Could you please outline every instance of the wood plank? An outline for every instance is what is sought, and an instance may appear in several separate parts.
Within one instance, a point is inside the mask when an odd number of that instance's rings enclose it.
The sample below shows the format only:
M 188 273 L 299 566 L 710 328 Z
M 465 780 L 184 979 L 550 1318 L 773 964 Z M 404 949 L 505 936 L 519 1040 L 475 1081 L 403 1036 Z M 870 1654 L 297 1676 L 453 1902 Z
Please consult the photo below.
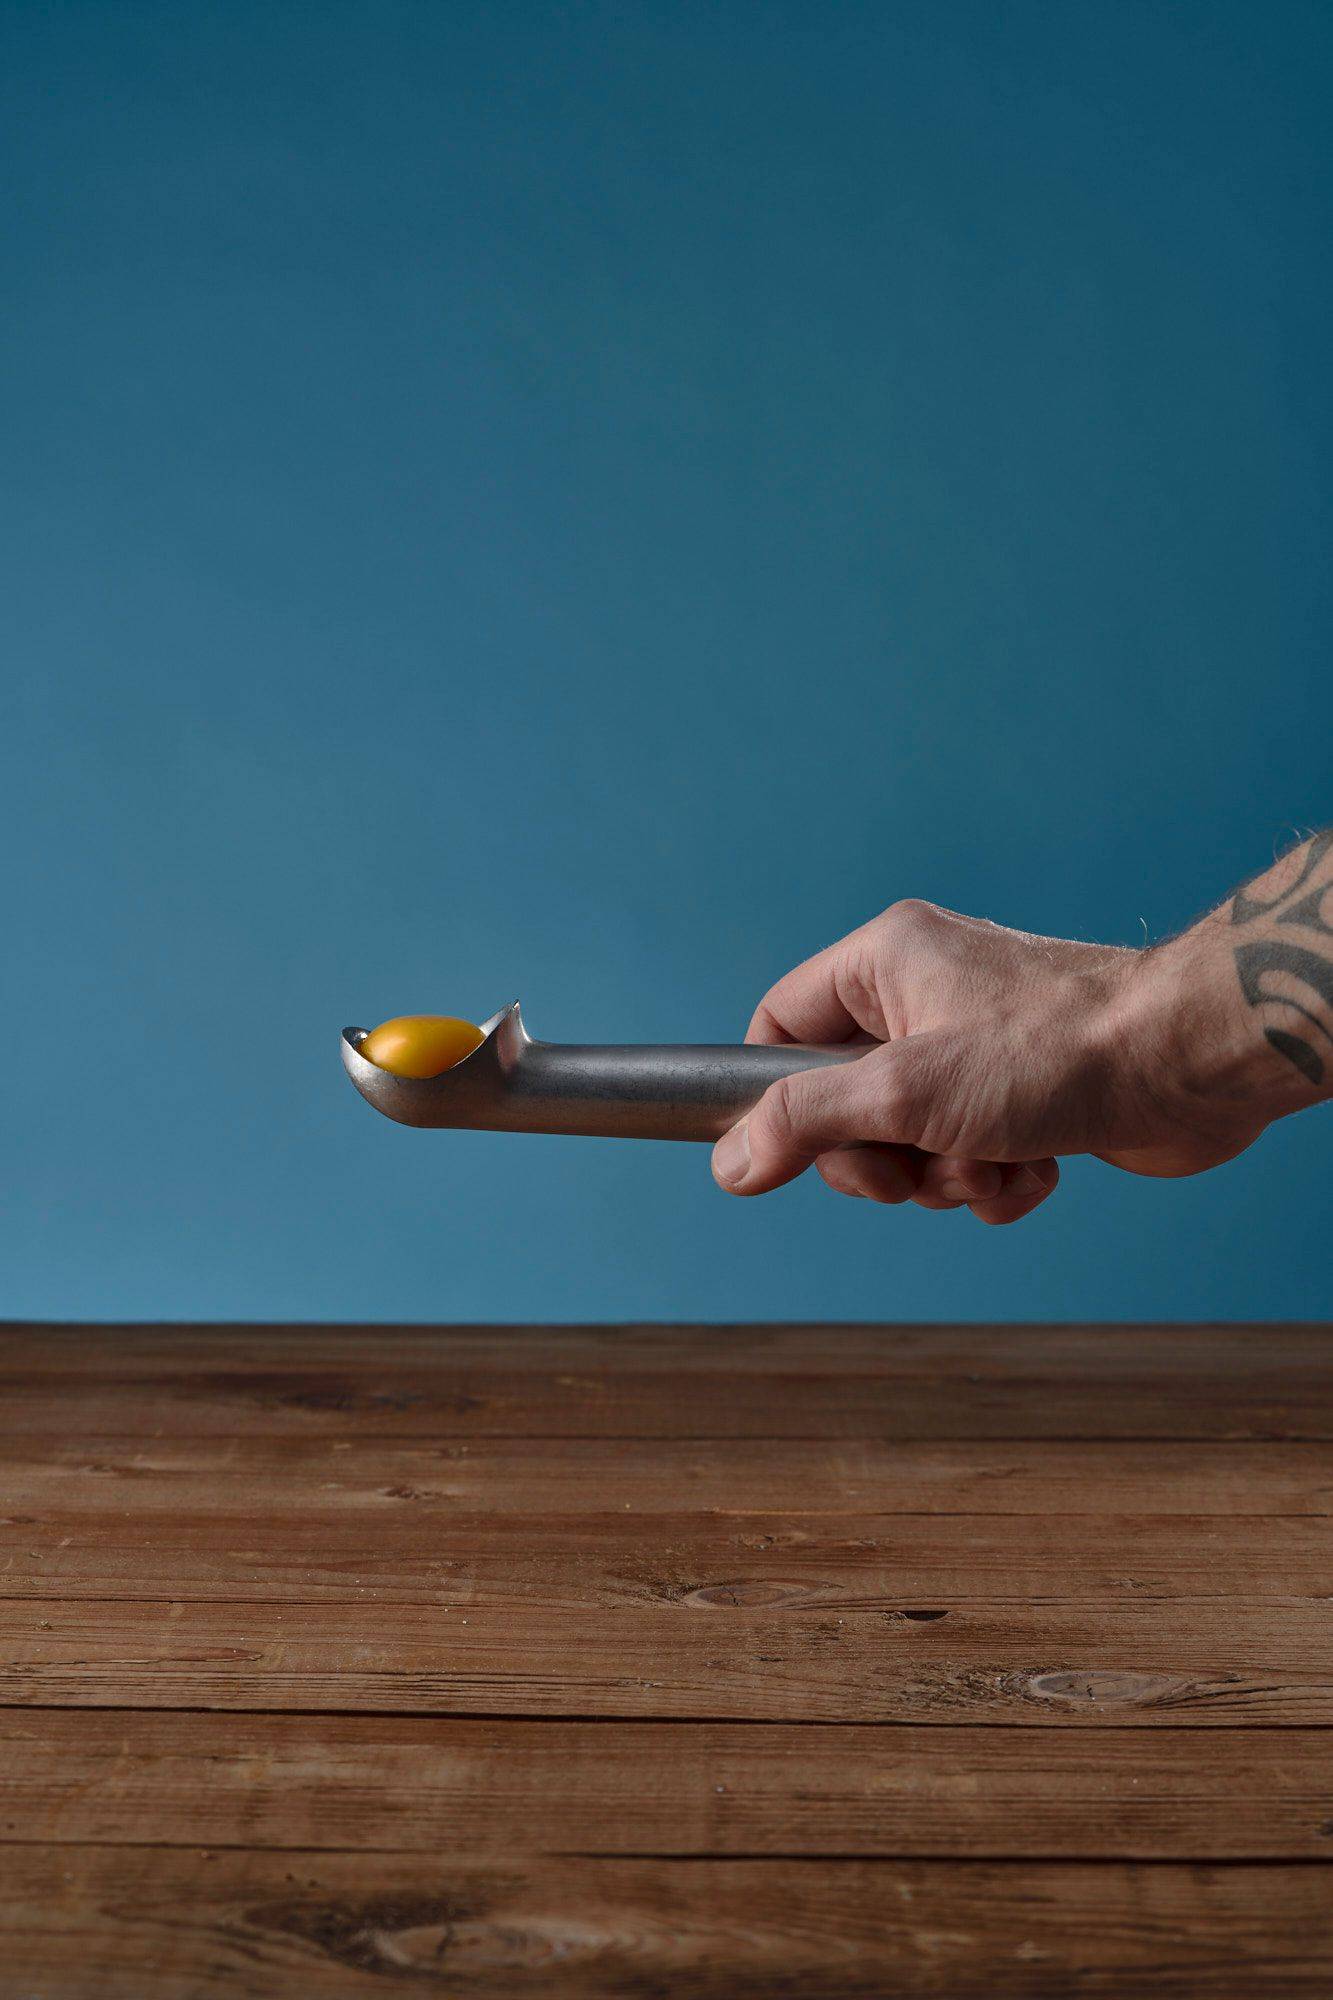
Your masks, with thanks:
M 9 1991 L 46 2000 L 87 2000 L 93 1966 L 99 1992 L 132 1992 L 141 2000 L 233 2000 L 238 1993 L 353 2000 L 390 1991 L 403 1999 L 607 2000 L 666 1994 L 682 2000 L 884 2000 L 1067 2000 L 1074 1992 L 1094 2000 L 1325 2000 L 1333 1985 L 1329 1874 L 1319 1867 L 941 1863 L 888 1861 L 566 1861 L 515 1856 L 487 1867 L 470 1854 L 333 1854 L 64 1847 L 8 1849 L 0 1873 L 0 1921 Z
M 441 1517 L 437 1508 L 399 1507 L 387 1521 L 381 1495 L 371 1489 L 362 1505 L 321 1506 L 322 1492 L 308 1485 L 309 1506 L 270 1520 L 261 1503 L 231 1484 L 208 1492 L 202 1512 L 191 1495 L 169 1514 L 138 1512 L 132 1479 L 111 1489 L 114 1506 L 90 1507 L 85 1481 L 50 1482 L 42 1492 L 39 1509 L 0 1517 L 0 1595 L 59 1599 L 169 1597 L 178 1600 L 439 1602 L 498 1608 L 534 1602 L 597 1611 L 694 1601 L 749 1609 L 852 1611 L 980 1603 L 1093 1603 L 1115 1598 L 1333 1599 L 1333 1535 L 1325 1517 L 1103 1515 L 1093 1536 L 1084 1515 L 763 1515 L 616 1512 L 580 1515 L 477 1513 Z M 8 1503 L 21 1511 L 37 1506 L 29 1489 Z
M 50 1367 L 78 1377 L 97 1356 L 121 1373 L 232 1366 L 240 1352 L 254 1369 L 282 1373 L 291 1367 L 438 1364 L 444 1355 L 463 1363 L 538 1372 L 590 1364 L 622 1374 L 749 1372 L 758 1375 L 877 1371 L 888 1366 L 906 1379 L 936 1380 L 942 1358 L 958 1373 L 985 1373 L 999 1381 L 1035 1367 L 1040 1374 L 1098 1372 L 1112 1380 L 1129 1370 L 1192 1383 L 1204 1369 L 1251 1378 L 1257 1364 L 1318 1372 L 1333 1334 L 1333 1322 L 1091 1323 L 727 1322 L 463 1323 L 72 1322 L 0 1320 L 0 1368 Z
M 134 1436 L 77 1442 L 51 1438 L 6 1446 L 0 1468 L 3 1513 L 10 1523 L 58 1504 L 165 1519 L 181 1513 L 236 1513 L 237 1496 L 275 1522 L 306 1517 L 312 1501 L 327 1512 L 375 1512 L 386 1535 L 405 1509 L 423 1512 L 442 1533 L 452 1516 L 487 1514 L 681 1513 L 843 1515 L 1163 1515 L 1330 1516 L 1333 1512 L 1333 1444 L 899 1442 L 880 1440 L 767 1440 L 503 1439 L 433 1444 L 392 1439 L 312 1438 L 148 1439 Z
M 0 1340 L 0 1991 L 84 1995 L 89 1981 L 145 1994 L 380 1990 L 387 1975 L 409 1993 L 871 1996 L 1323 1994 L 1333 1989 L 1333 1744 L 1333 1721 L 1333 1339 L 1328 1328 L 9 1328 Z
M 1328 1860 L 1333 1819 L 1333 1731 L 1142 1732 L 788 1725 L 456 1720 L 346 1716 L 247 1716 L 143 1712 L 0 1711 L 0 1765 L 5 1774 L 0 1840 L 119 1844 L 141 1840 L 147 1827 L 164 1846 L 463 1849 L 480 1860 L 529 1851 L 555 1854 L 1232 1860 Z
M 162 1432 L 182 1436 L 359 1434 L 407 1437 L 565 1436 L 1192 1439 L 1333 1439 L 1333 1330 L 1325 1326 L 1128 1327 L 257 1327 L 0 1326 L 0 1435 L 87 1436 Z
M 905 1609 L 870 1613 L 755 1612 L 720 1601 L 604 1613 L 527 1603 L 498 1610 L 467 1605 L 396 1605 L 391 1620 L 374 1604 L 317 1605 L 0 1601 L 0 1704 L 80 1707 L 681 1718 L 1199 1727 L 1333 1723 L 1333 1606 L 1269 1599 L 1253 1604 L 1217 1601 Z

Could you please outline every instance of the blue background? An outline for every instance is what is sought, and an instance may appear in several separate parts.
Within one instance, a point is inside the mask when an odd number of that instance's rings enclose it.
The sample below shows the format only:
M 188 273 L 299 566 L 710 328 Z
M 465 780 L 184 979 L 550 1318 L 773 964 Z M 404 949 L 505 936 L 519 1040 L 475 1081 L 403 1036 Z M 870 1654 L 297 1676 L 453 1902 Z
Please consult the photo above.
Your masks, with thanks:
M 814 1180 L 748 1205 L 715 1192 L 704 1149 L 405 1132 L 373 1117 L 341 1076 L 338 1027 L 417 1007 L 484 1015 L 519 993 L 534 1032 L 559 1039 L 728 1039 L 781 970 L 903 893 L 1033 929 L 1130 942 L 1174 929 L 1330 807 L 1332 11 L 1326 4 L 570 4 L 0 5 L 4 643 L 0 778 L 6 857 L 0 998 L 8 1028 L 0 1309 L 12 1315 L 400 1318 L 1305 1316 L 1331 1313 L 1328 1115 L 1291 1119 L 1236 1164 L 1191 1183 L 1150 1184 L 1074 1161 L 1056 1200 L 1016 1230 L 835 1199 Z

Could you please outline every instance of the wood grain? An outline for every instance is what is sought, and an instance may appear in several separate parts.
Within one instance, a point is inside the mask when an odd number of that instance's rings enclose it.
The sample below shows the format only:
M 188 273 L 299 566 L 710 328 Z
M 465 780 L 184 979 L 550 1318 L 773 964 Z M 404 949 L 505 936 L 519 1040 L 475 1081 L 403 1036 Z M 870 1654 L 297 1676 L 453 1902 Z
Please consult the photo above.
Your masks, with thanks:
M 333 1418 L 345 1435 L 409 1437 L 956 1438 L 1327 1440 L 1333 1438 L 1333 1391 L 1324 1329 L 1307 1326 L 1138 1327 L 756 1326 L 478 1327 L 68 1326 L 0 1324 L 0 1435 L 300 1436 L 322 1434 Z
M 728 1516 L 717 1512 L 457 1513 L 442 1521 L 437 1508 L 405 1505 L 386 1511 L 381 1492 L 367 1487 L 361 1503 L 327 1508 L 317 1479 L 306 1483 L 306 1508 L 269 1518 L 262 1496 L 221 1484 L 167 1512 L 138 1510 L 138 1484 L 123 1481 L 100 1510 L 81 1480 L 47 1480 L 39 1496 L 15 1475 L 8 1489 L 13 1512 L 0 1521 L 0 1595 L 63 1599 L 123 1597 L 221 1601 L 444 1603 L 501 1609 L 533 1603 L 596 1612 L 689 1602 L 771 1610 L 890 1611 L 909 1605 L 1098 1604 L 1109 1599 L 1333 1599 L 1333 1536 L 1326 1516 L 1102 1515 L 1092 1536 L 1085 1515 L 879 1514 Z
M 822 2000 L 1072 2000 L 1324 2000 L 1333 1988 L 1333 1953 L 1325 1870 L 1302 1866 L 675 1860 L 568 1861 L 517 1856 L 484 1866 L 471 1855 L 36 1847 L 6 1851 L 0 1871 L 0 1931 L 6 1939 L 4 1991 L 43 2000 L 87 2000 L 91 1991 L 134 1994 L 137 2000 L 230 2000 L 237 1994 L 342 2000 L 387 1993 L 415 2000 L 768 2000 L 800 1993 Z
M 621 1996 L 634 2000 L 827 2000 L 1326 1996 L 1333 1980 L 1333 1328 L 638 1327 L 486 1328 L 0 1326 L 0 2000 L 371 1994 Z
M 1177 1731 L 1016 1729 L 474 1720 L 347 1716 L 235 1716 L 100 1710 L 0 1712 L 0 1763 L 5 1773 L 0 1839 L 116 1843 L 140 1840 L 148 1826 L 164 1845 L 461 1849 L 482 1858 L 512 1853 L 1158 1859 L 1329 1859 L 1333 1808 L 1333 1731 Z
M 392 1535 L 404 1509 L 427 1514 L 436 1532 L 447 1533 L 453 1516 L 704 1513 L 729 1515 L 1081 1515 L 1099 1521 L 1105 1514 L 1307 1516 L 1333 1517 L 1333 1444 L 899 1442 L 879 1440 L 721 1440 L 515 1439 L 443 1444 L 350 1438 L 327 1418 L 323 1437 L 198 1439 L 107 1437 L 90 1445 L 53 1437 L 4 1450 L 4 1513 L 9 1522 L 60 1504 L 166 1520 L 187 1513 L 234 1512 L 236 1496 L 271 1521 L 305 1520 L 313 1503 L 327 1514 L 375 1513 L 378 1530 Z
M 1333 1725 L 1333 1609 L 1325 1602 L 1266 1599 L 1250 1605 L 1220 1600 L 894 1608 L 870 1611 L 749 1610 L 722 1593 L 661 1608 L 603 1612 L 526 1602 L 497 1610 L 463 1602 L 397 1606 L 390 1622 L 376 1604 L 221 1604 L 138 1601 L 0 1601 L 0 1705 L 25 1705 L 679 1718 L 1145 1726 Z

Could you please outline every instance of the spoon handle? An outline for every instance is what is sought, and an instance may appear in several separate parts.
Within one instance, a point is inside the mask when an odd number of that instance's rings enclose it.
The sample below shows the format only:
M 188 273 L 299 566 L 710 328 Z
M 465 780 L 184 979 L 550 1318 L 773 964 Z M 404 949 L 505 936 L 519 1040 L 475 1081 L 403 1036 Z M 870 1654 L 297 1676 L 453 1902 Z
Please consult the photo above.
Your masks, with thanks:
M 529 1041 L 508 1072 L 504 1099 L 496 1108 L 507 1130 L 713 1142 L 759 1100 L 771 1083 L 785 1075 L 853 1060 L 866 1052 L 863 1047 L 816 1047 L 804 1045 L 579 1045 Z

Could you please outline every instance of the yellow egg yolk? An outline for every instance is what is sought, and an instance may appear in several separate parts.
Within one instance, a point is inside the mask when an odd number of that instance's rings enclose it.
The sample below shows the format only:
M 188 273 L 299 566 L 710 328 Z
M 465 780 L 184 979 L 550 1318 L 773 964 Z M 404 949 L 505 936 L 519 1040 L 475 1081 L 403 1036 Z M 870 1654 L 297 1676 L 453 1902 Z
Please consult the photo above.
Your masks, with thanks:
M 411 1015 L 389 1019 L 370 1032 L 359 1045 L 359 1052 L 377 1066 L 401 1077 L 420 1079 L 434 1077 L 456 1065 L 480 1045 L 484 1038 L 481 1029 L 463 1019 L 431 1015 Z

